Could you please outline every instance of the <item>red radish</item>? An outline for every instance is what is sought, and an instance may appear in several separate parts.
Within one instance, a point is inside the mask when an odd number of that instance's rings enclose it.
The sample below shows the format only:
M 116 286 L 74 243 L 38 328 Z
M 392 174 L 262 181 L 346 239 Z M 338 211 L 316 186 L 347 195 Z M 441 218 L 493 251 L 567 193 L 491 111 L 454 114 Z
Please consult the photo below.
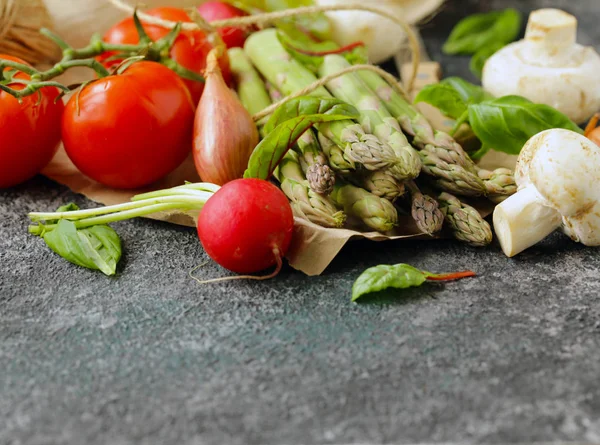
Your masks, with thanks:
M 197 7 L 201 16 L 208 22 L 238 17 L 247 16 L 248 14 L 242 10 L 228 3 L 219 1 L 208 1 Z M 219 34 L 228 48 L 239 47 L 243 47 L 245 41 L 247 37 L 254 28 L 229 27 L 219 29 Z
M 291 241 L 294 222 L 292 210 L 287 198 L 279 188 L 265 180 L 249 178 L 235 180 L 227 183 L 207 201 L 200 214 L 197 227 L 200 240 L 207 254 L 218 264 L 231 271 L 241 274 L 257 273 L 277 264 L 277 270 L 272 274 L 263 278 L 271 278 L 281 270 L 282 258 L 286 253 Z

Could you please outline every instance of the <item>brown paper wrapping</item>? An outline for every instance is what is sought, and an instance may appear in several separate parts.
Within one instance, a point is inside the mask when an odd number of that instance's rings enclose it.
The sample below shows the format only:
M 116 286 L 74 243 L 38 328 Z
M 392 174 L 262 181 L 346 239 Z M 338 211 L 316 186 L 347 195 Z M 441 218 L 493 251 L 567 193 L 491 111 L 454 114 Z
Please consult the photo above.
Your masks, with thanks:
M 400 217 L 398 228 L 393 233 L 385 234 L 374 232 L 362 232 L 346 229 L 332 229 L 324 228 L 296 217 L 293 241 L 286 257 L 292 267 L 310 276 L 320 275 L 348 242 L 354 239 L 367 239 L 373 241 L 386 241 L 404 239 L 435 239 L 420 233 L 410 217 Z M 111 205 L 127 202 L 136 194 L 181 185 L 185 181 L 198 182 L 199 178 L 195 170 L 193 161 L 190 157 L 178 168 L 162 180 L 144 189 L 123 191 L 105 187 L 82 174 L 72 163 L 61 146 L 57 154 L 41 174 L 100 204 Z M 195 227 L 199 212 L 187 212 L 174 211 L 154 214 L 147 217 L 184 226 Z M 440 75 L 440 65 L 433 62 L 426 62 L 421 65 L 415 88 L 417 90 L 427 84 L 439 81 Z M 422 103 L 419 107 L 437 129 L 447 130 L 451 123 L 434 108 Z M 474 204 L 483 216 L 489 215 L 493 209 L 492 204 L 483 202 Z M 494 153 L 495 159 L 487 164 L 497 162 L 496 167 L 500 165 L 514 165 L 514 161 L 500 158 Z

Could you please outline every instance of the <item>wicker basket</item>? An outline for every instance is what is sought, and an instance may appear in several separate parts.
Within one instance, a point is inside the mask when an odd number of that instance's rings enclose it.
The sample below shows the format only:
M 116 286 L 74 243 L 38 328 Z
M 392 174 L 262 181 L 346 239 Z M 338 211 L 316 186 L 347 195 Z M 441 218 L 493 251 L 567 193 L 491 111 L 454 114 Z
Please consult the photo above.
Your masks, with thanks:
M 10 54 L 21 58 L 33 64 L 44 62 L 55 62 L 60 56 L 60 52 L 54 43 L 40 34 L 39 29 L 43 27 L 53 27 L 52 20 L 42 0 L 0 0 L 0 53 Z

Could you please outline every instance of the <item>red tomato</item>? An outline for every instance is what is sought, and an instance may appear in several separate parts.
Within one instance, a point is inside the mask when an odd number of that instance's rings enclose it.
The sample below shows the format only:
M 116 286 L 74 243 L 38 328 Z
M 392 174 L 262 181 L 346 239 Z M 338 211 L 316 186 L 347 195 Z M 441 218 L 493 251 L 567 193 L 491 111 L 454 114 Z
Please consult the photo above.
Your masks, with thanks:
M 171 48 L 170 57 L 182 66 L 194 72 L 202 75 L 206 65 L 206 56 L 213 47 L 209 42 L 202 31 L 182 31 Z M 103 41 L 115 44 L 136 44 L 140 41 L 132 16 L 113 26 L 104 36 Z M 145 11 L 146 14 L 174 22 L 192 22 L 188 15 L 183 9 L 171 7 L 162 7 Z M 167 35 L 170 30 L 156 25 L 144 24 L 144 28 L 149 37 L 155 41 Z M 204 83 L 183 79 L 190 91 L 193 101 L 197 104 L 204 88 Z M 220 63 L 224 78 L 229 85 L 232 81 L 228 58 L 225 52 L 221 59 Z M 112 61 L 105 64 L 109 66 L 119 63 L 119 61 Z M 111 55 L 107 54 L 104 59 Z
M 95 180 L 110 187 L 126 189 L 142 187 L 162 178 L 183 162 L 191 150 L 194 108 L 189 92 L 182 81 L 173 71 L 158 63 L 145 61 L 132 64 L 123 74 L 101 78 L 83 88 L 79 95 L 74 94 L 67 103 L 62 123 L 62 137 L 67 154 L 80 171 Z
M 0 188 L 11 187 L 27 180 L 39 173 L 52 159 L 58 148 L 61 136 L 60 129 L 60 124 L 64 106 L 62 100 L 54 101 L 60 93 L 55 87 L 47 87 L 40 90 L 40 94 L 34 94 L 23 98 L 20 104 L 16 98 L 5 92 L 0 91 Z M 19 63 L 26 64 L 26 62 L 15 57 L 0 54 L 0 59 L 10 60 Z M 7 86 L 20 91 L 23 85 L 13 84 Z M 16 77 L 22 79 L 28 79 L 27 75 L 20 73 Z
M 230 4 L 219 1 L 209 1 L 204 3 L 197 8 L 201 16 L 208 22 L 225 19 L 245 16 L 249 14 Z M 245 40 L 255 27 L 242 28 L 240 27 L 228 27 L 219 29 L 219 33 L 228 48 L 239 47 L 243 47 Z

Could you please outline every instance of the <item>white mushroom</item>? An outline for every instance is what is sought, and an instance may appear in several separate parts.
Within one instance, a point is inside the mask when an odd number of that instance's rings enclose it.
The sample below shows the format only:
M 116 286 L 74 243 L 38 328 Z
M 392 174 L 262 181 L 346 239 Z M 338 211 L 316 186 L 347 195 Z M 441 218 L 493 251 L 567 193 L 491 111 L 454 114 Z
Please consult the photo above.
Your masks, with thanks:
M 600 55 L 591 47 L 585 47 L 576 43 L 577 31 L 577 18 L 559 9 L 541 9 L 531 13 L 524 40 L 508 45 L 493 55 L 484 66 L 482 83 L 485 89 L 494 96 L 519 95 L 527 98 L 533 102 L 545 104 L 555 108 L 580 125 L 600 109 L 600 83 L 597 76 L 600 71 Z
M 509 257 L 514 256 L 537 243 L 562 226 L 565 233 L 574 240 L 588 246 L 600 246 L 600 148 L 584 136 L 569 130 L 554 129 L 541 132 L 530 139 L 524 147 L 519 156 L 515 173 L 515 179 L 518 186 L 518 192 L 497 206 L 494 212 L 493 221 L 496 235 L 505 254 Z

